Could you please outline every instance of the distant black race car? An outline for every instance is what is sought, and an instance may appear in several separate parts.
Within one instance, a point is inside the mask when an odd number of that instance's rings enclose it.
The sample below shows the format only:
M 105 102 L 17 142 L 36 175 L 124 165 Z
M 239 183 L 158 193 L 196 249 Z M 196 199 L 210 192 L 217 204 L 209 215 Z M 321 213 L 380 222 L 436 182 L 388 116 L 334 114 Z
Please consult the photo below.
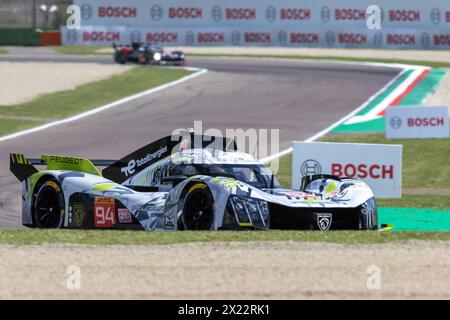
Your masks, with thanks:
M 185 65 L 185 54 L 181 51 L 173 51 L 169 52 L 165 51 L 163 47 L 158 44 L 135 42 L 130 45 L 126 45 L 124 46 L 113 43 L 114 53 L 114 59 L 116 63 L 124 64 L 128 62 L 132 62 L 141 64 L 172 65 L 181 66 Z

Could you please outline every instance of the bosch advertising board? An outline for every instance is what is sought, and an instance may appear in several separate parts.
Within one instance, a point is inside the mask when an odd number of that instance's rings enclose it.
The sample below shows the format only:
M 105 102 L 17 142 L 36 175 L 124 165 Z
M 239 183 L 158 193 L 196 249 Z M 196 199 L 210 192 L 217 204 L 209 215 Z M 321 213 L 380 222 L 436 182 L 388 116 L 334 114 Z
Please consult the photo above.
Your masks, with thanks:
M 401 138 L 445 138 L 449 137 L 449 115 L 447 107 L 397 107 L 395 108 L 387 108 L 385 116 L 385 130 L 386 138 L 390 139 Z
M 317 174 L 331 174 L 337 176 L 361 179 L 369 185 L 377 198 L 401 198 L 402 171 L 402 145 L 364 144 L 350 143 L 306 142 L 293 142 L 293 149 L 292 174 L 292 189 L 299 190 L 303 176 Z
M 381 29 L 368 30 L 367 25 L 367 8 L 375 3 L 369 0 L 354 0 L 340 1 L 326 0 L 293 2 L 288 0 L 262 0 L 258 1 L 248 0 L 211 1 L 189 0 L 146 1 L 132 0 L 75 0 L 74 4 L 80 6 L 81 18 L 81 29 L 70 30 L 65 27 L 61 28 L 63 45 L 109 45 L 113 42 L 128 43 L 132 34 L 140 34 L 139 41 L 158 42 L 178 45 L 243 46 L 277 46 L 306 47 L 421 49 L 450 49 L 450 8 L 445 1 L 400 0 L 396 1 L 381 0 L 376 3 L 381 9 Z

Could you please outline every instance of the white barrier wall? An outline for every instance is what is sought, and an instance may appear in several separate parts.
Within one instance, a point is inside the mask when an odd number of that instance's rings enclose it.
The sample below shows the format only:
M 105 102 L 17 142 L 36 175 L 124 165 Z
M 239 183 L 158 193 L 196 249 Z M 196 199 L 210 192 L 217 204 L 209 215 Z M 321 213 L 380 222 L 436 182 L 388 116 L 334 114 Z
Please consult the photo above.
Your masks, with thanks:
M 108 45 L 113 42 L 128 43 L 133 40 L 154 41 L 166 44 L 185 45 L 287 46 L 387 48 L 450 49 L 450 0 L 377 0 L 348 0 L 344 1 L 328 0 L 304 0 L 300 1 L 284 0 L 182 0 L 151 1 L 135 0 L 76 0 L 73 2 L 81 8 L 81 29 L 75 30 L 62 29 L 63 45 Z M 368 30 L 366 23 L 366 8 L 374 3 L 382 8 L 381 30 Z

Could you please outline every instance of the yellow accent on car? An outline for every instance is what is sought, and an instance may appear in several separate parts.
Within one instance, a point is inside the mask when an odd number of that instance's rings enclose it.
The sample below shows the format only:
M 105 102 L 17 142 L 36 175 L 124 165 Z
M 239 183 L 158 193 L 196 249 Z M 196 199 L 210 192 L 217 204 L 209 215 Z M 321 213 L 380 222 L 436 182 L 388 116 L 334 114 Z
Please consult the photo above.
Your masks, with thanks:
M 336 186 L 337 187 L 335 183 L 333 182 L 331 182 L 328 186 L 325 192 L 326 193 L 330 193 L 336 190 Z
M 47 170 L 66 170 L 77 171 L 95 175 L 100 176 L 102 175 L 98 170 L 92 163 L 90 160 L 75 157 L 55 155 L 42 155 L 41 158 L 47 165 Z
M 384 227 L 378 230 L 379 231 L 381 232 L 390 230 L 394 228 L 394 225 L 389 225 L 389 224 Z
M 45 184 L 48 186 L 50 186 L 54 188 L 57 192 L 60 192 L 61 190 L 57 183 L 56 183 L 53 181 L 47 181 Z
M 242 227 L 251 227 L 254 225 L 251 223 L 245 222 L 247 223 L 239 223 L 239 226 Z
M 102 183 L 95 185 L 93 188 L 94 191 L 105 191 L 113 188 L 119 186 L 118 184 L 114 183 Z
M 194 185 L 188 190 L 188 194 L 189 193 L 197 189 L 206 189 L 206 185 L 202 183 L 199 183 Z

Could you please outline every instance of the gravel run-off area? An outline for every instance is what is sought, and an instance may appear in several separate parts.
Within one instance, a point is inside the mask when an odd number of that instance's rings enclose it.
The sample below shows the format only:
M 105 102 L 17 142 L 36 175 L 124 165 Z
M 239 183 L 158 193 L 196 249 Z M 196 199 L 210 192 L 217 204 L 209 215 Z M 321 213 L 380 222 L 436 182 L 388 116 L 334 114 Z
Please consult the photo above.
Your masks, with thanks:
M 69 63 L 17 62 L 0 62 L 0 106 L 12 105 L 30 100 L 40 95 L 53 92 L 72 89 L 79 85 L 107 78 L 124 72 L 132 67 L 129 66 L 99 64 L 91 63 Z
M 0 245 L 0 298 L 43 298 L 60 299 L 64 298 L 113 299 L 129 298 L 192 299 L 196 298 L 211 299 L 253 298 L 262 299 L 323 299 L 344 298 L 348 299 L 413 298 L 427 298 L 450 299 L 450 242 L 407 241 L 395 243 L 370 245 L 350 245 L 315 243 L 273 242 L 179 244 L 175 245 L 133 246 L 30 245 L 24 246 Z

